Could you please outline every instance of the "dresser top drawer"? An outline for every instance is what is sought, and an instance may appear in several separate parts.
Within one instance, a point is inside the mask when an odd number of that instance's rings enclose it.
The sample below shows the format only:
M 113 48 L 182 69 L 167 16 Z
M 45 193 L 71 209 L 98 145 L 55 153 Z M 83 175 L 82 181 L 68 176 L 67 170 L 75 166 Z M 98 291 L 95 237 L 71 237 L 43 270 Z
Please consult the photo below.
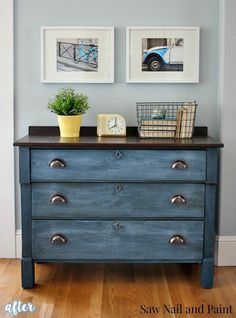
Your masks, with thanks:
M 202 150 L 197 151 L 191 150 L 103 150 L 81 150 L 63 149 L 47 150 L 33 149 L 31 152 L 31 180 L 39 182 L 42 181 L 62 181 L 66 182 L 95 181 L 119 181 L 123 180 L 128 181 L 139 181 L 183 180 L 204 181 L 206 178 L 206 152 Z

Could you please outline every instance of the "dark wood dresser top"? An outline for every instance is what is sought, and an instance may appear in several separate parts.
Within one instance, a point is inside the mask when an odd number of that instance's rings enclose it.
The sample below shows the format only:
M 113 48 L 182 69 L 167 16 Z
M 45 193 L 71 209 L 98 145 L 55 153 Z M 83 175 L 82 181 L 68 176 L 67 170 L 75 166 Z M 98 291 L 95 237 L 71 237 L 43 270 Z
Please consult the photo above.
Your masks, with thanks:
M 93 148 L 113 149 L 111 148 L 132 149 L 197 149 L 216 148 L 223 147 L 223 144 L 218 140 L 207 136 L 207 127 L 196 127 L 195 129 L 193 138 L 180 139 L 164 138 L 139 138 L 137 130 L 137 127 L 127 127 L 127 137 L 96 137 L 96 127 L 81 127 L 81 136 L 78 138 L 61 138 L 59 135 L 59 131 L 58 127 L 54 127 L 30 126 L 28 135 L 14 142 L 14 146 L 40 148 L 44 148 L 48 147 L 53 148 L 76 148 L 80 149 Z

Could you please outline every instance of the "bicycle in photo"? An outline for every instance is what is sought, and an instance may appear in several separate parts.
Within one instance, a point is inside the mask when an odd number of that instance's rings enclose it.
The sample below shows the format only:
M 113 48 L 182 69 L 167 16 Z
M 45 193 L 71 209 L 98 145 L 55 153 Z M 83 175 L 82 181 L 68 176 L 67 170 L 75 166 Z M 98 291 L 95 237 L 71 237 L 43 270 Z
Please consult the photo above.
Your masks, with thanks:
M 98 64 L 98 47 L 92 44 L 91 45 L 78 45 L 75 50 L 75 57 L 74 59 L 76 63 L 83 62 L 88 63 L 91 67 L 96 68 L 97 68 Z M 87 46 L 90 48 L 87 51 L 85 48 Z

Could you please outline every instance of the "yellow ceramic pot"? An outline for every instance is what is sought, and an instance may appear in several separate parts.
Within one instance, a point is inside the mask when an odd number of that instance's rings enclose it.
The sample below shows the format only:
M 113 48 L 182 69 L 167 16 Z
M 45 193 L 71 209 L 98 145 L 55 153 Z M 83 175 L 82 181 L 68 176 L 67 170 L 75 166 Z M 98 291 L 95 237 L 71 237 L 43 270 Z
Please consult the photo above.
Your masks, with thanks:
M 59 125 L 60 132 L 60 136 L 63 137 L 79 137 L 80 135 L 80 129 L 82 117 L 82 115 L 65 116 L 59 115 L 57 116 Z

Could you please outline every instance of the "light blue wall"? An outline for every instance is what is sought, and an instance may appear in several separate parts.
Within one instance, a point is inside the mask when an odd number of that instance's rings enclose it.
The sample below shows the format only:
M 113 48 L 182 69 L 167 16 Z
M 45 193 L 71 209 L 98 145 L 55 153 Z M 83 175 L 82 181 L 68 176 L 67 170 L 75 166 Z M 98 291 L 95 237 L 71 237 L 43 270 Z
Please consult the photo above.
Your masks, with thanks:
M 28 125 L 57 125 L 56 116 L 47 110 L 47 102 L 49 97 L 54 95 L 59 87 L 66 86 L 62 84 L 40 84 L 40 26 L 101 26 L 106 25 L 115 27 L 115 84 L 76 84 L 70 85 L 88 95 L 91 106 L 90 110 L 84 117 L 83 125 L 95 125 L 95 114 L 101 112 L 119 112 L 126 117 L 128 125 L 136 125 L 135 102 L 140 101 L 179 101 L 196 99 L 199 105 L 197 116 L 197 125 L 207 125 L 211 135 L 217 135 L 218 61 L 219 0 L 151 0 L 147 1 L 135 0 L 85 0 L 15 0 L 15 137 L 18 138 L 26 134 Z M 125 84 L 125 27 L 130 25 L 135 26 L 162 25 L 185 26 L 201 26 L 200 47 L 200 84 Z M 18 224 L 19 228 L 19 213 L 17 213 Z
M 136 125 L 135 101 L 176 101 L 196 99 L 199 104 L 197 123 L 203 125 L 208 125 L 211 134 L 216 134 L 217 71 L 218 63 L 218 0 L 151 0 L 147 1 L 135 0 L 88 0 L 84 1 L 78 0 L 16 0 L 15 5 L 15 58 L 16 62 L 15 93 L 16 138 L 27 133 L 27 125 L 57 125 L 56 117 L 48 111 L 46 107 L 49 96 L 54 95 L 58 88 L 64 86 L 63 84 L 40 84 L 40 26 L 46 25 L 71 26 L 96 25 L 94 26 L 110 25 L 115 27 L 115 84 L 73 84 L 72 86 L 84 93 L 88 94 L 91 105 L 91 109 L 84 118 L 84 125 L 95 125 L 95 114 L 101 112 L 119 112 L 126 116 L 129 125 Z M 200 84 L 125 84 L 125 27 L 129 25 L 152 25 L 201 26 L 200 73 Z
M 235 82 L 236 66 L 236 0 L 221 0 L 221 22 L 222 27 L 221 38 L 221 52 L 219 80 L 219 92 L 220 90 L 219 107 L 220 137 L 225 146 L 222 152 L 221 161 L 221 170 L 220 215 L 219 234 L 225 236 L 232 236 L 236 235 L 236 207 L 235 203 L 236 185 L 236 113 L 236 86 Z

